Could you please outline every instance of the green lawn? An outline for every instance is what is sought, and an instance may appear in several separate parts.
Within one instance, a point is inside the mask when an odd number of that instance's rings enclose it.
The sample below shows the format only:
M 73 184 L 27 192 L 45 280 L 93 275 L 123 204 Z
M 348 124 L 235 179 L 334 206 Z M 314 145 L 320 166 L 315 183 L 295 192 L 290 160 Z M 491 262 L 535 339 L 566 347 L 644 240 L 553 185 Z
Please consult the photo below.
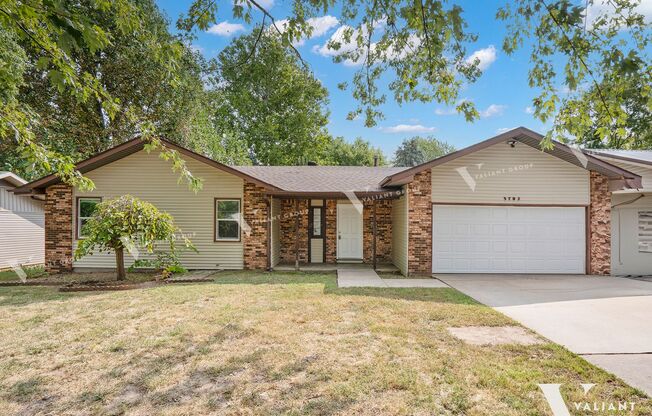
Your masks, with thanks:
M 515 324 L 508 318 L 451 289 L 336 289 L 334 274 L 266 273 L 235 272 L 218 274 L 214 283 L 166 286 L 128 291 L 63 294 L 53 288 L 31 287 L 0 288 L 0 413 L 13 414 L 211 414 L 341 414 L 532 415 L 551 414 L 536 383 L 561 383 L 567 400 L 613 401 L 624 400 L 637 402 L 636 415 L 652 415 L 652 408 L 645 397 L 608 374 L 552 343 L 533 346 L 470 346 L 448 335 L 447 326 Z M 585 398 L 578 383 L 597 383 Z

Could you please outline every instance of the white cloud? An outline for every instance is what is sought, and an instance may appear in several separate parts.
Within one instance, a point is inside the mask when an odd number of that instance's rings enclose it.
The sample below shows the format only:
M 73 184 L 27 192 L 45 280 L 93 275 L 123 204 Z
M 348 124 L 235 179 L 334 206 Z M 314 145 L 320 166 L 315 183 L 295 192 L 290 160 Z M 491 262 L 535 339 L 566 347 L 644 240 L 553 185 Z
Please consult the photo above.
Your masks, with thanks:
M 420 124 L 397 124 L 399 125 L 385 127 L 381 127 L 380 130 L 387 133 L 430 133 L 436 131 L 436 127 L 430 127 L 424 126 Z
M 483 118 L 488 118 L 502 115 L 507 107 L 508 106 L 496 104 L 490 104 L 485 110 L 481 111 L 480 112 L 480 116 Z
M 591 28 L 598 18 L 603 17 L 601 16 L 612 17 L 615 13 L 615 9 L 612 3 L 608 0 L 595 0 L 594 4 L 590 4 L 586 11 L 586 21 L 587 27 Z M 635 12 L 643 15 L 646 23 L 652 22 L 652 0 L 641 0 L 640 4 L 635 8 Z
M 275 0 L 258 0 L 257 2 L 259 5 L 267 10 L 268 10 L 274 6 Z
M 201 46 L 197 45 L 190 44 L 192 45 L 189 45 L 190 50 L 191 50 L 194 52 L 204 53 L 205 49 Z
M 237 23 L 229 23 L 228 21 L 224 21 L 217 24 L 215 24 L 208 28 L 207 32 L 213 34 L 220 36 L 231 36 L 241 31 L 245 31 L 245 27 L 241 24 Z
M 446 108 L 438 108 L 434 110 L 435 115 L 444 116 L 454 115 L 458 114 L 457 109 L 453 107 L 450 107 Z M 455 105 L 458 106 L 463 103 L 465 102 L 469 102 L 474 101 L 468 98 L 463 98 L 459 100 L 458 100 Z
M 479 61 L 478 68 L 482 71 L 486 70 L 497 58 L 497 53 L 496 49 L 492 44 L 489 47 L 482 49 L 477 50 L 470 55 L 467 59 L 466 62 L 470 64 L 474 63 L 477 59 Z
M 309 38 L 305 38 L 294 42 L 294 46 L 300 46 L 304 44 L 307 39 L 311 39 L 323 36 L 325 34 L 330 30 L 337 26 L 339 23 L 338 19 L 333 16 L 328 15 L 320 17 L 311 18 L 306 21 L 313 28 L 313 32 Z M 276 24 L 280 31 L 284 31 L 289 21 L 286 19 L 276 21 Z
M 507 128 L 500 128 L 496 130 L 496 134 L 501 134 L 514 129 L 518 127 L 509 127 Z
M 323 36 L 325 34 L 330 30 L 338 25 L 339 23 L 338 19 L 333 16 L 328 15 L 320 17 L 307 19 L 307 23 L 312 26 L 313 30 L 311 38 Z
M 457 114 L 457 111 L 453 108 L 438 108 L 434 110 L 434 112 L 436 115 L 443 116 L 453 115 Z
M 332 35 L 327 43 L 321 46 L 317 45 L 313 48 L 313 51 L 323 56 L 337 56 L 349 52 L 355 51 L 357 48 L 357 43 L 356 39 L 358 36 L 358 31 L 347 25 L 342 25 Z M 344 38 L 345 34 L 348 30 L 352 30 L 350 42 L 346 42 Z M 329 47 L 330 42 L 341 44 L 339 49 L 334 49 Z
M 535 108 L 531 106 L 527 106 L 524 110 L 526 114 L 534 114 Z
M 322 45 L 315 45 L 311 51 L 326 57 L 332 57 L 354 52 L 358 51 L 358 59 L 347 59 L 341 62 L 346 66 L 356 66 L 361 65 L 366 54 L 366 45 L 358 47 L 357 39 L 361 31 L 363 39 L 367 38 L 367 29 L 365 25 L 359 29 L 355 29 L 347 25 L 342 25 L 333 33 L 328 41 Z M 417 49 L 421 42 L 421 40 L 417 34 L 410 34 L 406 41 L 401 41 L 397 44 L 391 45 L 381 53 L 374 57 L 377 60 L 381 59 L 389 61 L 405 58 L 411 50 Z M 374 23 L 374 28 L 380 32 L 385 31 L 385 20 Z M 373 41 L 369 46 L 372 54 L 376 51 L 377 43 Z M 345 41 L 345 35 L 347 31 L 351 31 L 351 36 L 349 41 Z M 340 45 L 339 49 L 330 48 L 330 43 L 336 43 Z

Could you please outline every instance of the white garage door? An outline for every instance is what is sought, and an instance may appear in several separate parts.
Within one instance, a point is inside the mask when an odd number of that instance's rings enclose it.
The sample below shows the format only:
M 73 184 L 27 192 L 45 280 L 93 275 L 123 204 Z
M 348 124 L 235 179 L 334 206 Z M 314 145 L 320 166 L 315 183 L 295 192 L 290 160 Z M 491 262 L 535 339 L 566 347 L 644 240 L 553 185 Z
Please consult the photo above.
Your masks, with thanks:
M 581 207 L 517 207 L 495 206 L 456 206 L 434 205 L 433 210 L 433 272 L 444 273 L 585 273 L 585 209 Z

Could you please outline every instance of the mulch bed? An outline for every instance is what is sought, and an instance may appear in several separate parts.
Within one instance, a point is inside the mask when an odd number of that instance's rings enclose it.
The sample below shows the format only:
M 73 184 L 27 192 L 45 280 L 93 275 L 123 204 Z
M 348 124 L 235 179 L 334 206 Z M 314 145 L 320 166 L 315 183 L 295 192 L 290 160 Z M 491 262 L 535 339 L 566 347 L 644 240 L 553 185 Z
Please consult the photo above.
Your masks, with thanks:
M 109 291 L 130 290 L 134 289 L 156 287 L 166 283 L 163 281 L 151 281 L 138 283 L 124 282 L 116 282 L 80 282 L 68 283 L 58 289 L 59 292 L 77 292 L 100 291 Z
M 110 281 L 112 282 L 100 281 L 76 282 L 66 282 L 49 280 L 35 281 L 28 280 L 25 282 L 20 281 L 0 282 L 0 287 L 33 286 L 60 286 L 58 291 L 63 292 L 100 291 L 108 291 L 127 290 L 154 287 L 169 284 L 180 284 L 195 283 L 212 282 L 213 278 L 178 278 L 176 279 L 155 281 L 139 282 L 141 283 Z
M 59 286 L 64 283 L 60 281 L 46 280 L 41 280 L 29 279 L 25 282 L 19 281 L 10 281 L 0 282 L 0 287 L 21 286 Z
M 148 288 L 170 284 L 179 284 L 190 283 L 209 282 L 213 280 L 212 278 L 177 278 L 175 279 L 152 281 L 138 283 L 124 282 L 119 282 L 115 281 L 111 282 L 81 282 L 69 283 L 57 289 L 61 292 L 111 291 L 126 290 Z

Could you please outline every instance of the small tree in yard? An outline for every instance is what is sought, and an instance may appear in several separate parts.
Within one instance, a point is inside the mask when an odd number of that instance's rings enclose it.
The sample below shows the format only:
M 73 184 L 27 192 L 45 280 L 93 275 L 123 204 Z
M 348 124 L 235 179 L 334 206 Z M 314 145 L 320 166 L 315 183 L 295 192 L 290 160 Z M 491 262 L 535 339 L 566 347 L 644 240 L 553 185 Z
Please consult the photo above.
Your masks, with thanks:
M 172 216 L 165 212 L 161 212 L 152 204 L 129 195 L 125 195 L 98 204 L 93 215 L 86 223 L 83 228 L 85 238 L 79 242 L 75 255 L 75 260 L 90 254 L 95 250 L 104 251 L 114 250 L 115 254 L 118 280 L 124 280 L 126 276 L 124 261 L 124 250 L 133 246 L 145 249 L 149 253 L 153 253 L 155 243 L 163 241 L 168 243 L 171 252 L 175 252 L 176 233 L 178 229 L 174 224 Z M 184 237 L 185 247 L 192 247 L 192 243 Z

